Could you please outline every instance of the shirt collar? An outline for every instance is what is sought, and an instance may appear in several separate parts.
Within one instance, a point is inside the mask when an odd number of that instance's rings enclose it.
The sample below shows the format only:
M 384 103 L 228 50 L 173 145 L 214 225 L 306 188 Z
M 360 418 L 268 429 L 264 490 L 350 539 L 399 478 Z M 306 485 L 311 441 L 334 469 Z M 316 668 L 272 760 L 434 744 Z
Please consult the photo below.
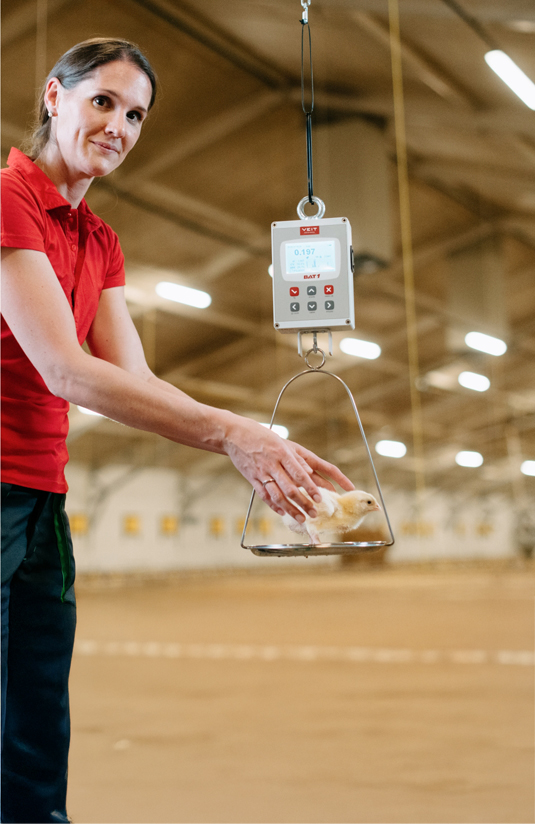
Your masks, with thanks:
M 44 205 L 46 210 L 64 207 L 72 209 L 71 205 L 58 191 L 56 187 L 47 175 L 26 155 L 16 148 L 12 148 L 9 154 L 7 162 L 9 167 L 20 172 L 24 178 L 28 181 L 39 196 Z M 83 198 L 78 207 L 87 222 L 97 225 L 100 221 L 92 212 Z

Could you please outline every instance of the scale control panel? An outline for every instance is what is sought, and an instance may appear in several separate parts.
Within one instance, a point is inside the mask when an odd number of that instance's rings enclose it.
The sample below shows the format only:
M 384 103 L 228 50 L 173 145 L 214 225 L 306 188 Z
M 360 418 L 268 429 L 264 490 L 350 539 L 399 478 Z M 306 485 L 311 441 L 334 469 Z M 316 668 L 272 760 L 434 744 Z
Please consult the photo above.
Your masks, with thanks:
M 335 218 L 319 219 L 311 219 L 273 222 L 272 227 L 273 298 L 275 328 L 283 332 L 355 329 L 353 279 L 353 258 L 351 228 L 348 218 Z

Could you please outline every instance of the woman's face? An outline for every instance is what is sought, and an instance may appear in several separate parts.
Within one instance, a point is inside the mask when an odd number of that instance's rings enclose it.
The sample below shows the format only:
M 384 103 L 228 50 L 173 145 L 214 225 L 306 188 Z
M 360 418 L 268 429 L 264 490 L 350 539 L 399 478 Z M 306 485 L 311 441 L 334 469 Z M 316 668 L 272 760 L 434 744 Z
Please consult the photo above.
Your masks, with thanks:
M 145 73 L 128 61 L 114 61 L 99 67 L 71 89 L 65 89 L 55 77 L 48 82 L 45 100 L 48 110 L 53 112 L 52 127 L 52 140 L 56 144 L 70 176 L 97 177 L 106 175 L 119 166 L 138 140 L 142 123 L 147 114 L 152 92 L 150 80 Z

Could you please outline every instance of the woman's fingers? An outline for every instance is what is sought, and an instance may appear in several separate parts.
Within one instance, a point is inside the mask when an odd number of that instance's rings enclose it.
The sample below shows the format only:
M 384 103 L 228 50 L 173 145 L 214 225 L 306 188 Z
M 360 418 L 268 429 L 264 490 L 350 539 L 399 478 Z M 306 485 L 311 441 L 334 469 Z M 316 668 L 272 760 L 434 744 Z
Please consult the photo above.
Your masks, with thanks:
M 317 487 L 309 482 L 309 475 L 300 467 L 299 463 L 295 462 L 293 478 L 281 464 L 269 476 L 275 479 L 276 483 L 265 484 L 264 489 L 268 495 L 272 504 L 290 515 L 300 522 L 304 522 L 303 510 L 311 517 L 316 517 L 317 513 L 312 499 L 302 492 L 301 487 L 305 488 L 305 484 L 309 486 L 313 494 L 318 494 Z
M 305 517 L 300 509 L 299 509 L 285 496 L 277 482 L 266 485 L 257 482 L 253 484 L 255 491 L 262 500 L 275 512 L 281 516 L 288 514 L 301 523 L 305 522 Z M 308 504 L 310 517 L 315 517 L 317 513 L 313 508 L 310 501 L 301 494 L 302 502 Z
M 306 511 L 311 517 L 315 517 L 314 502 L 320 504 L 322 499 L 318 486 L 312 478 L 312 474 L 304 470 L 296 455 L 286 456 L 283 460 L 283 468 L 288 481 L 286 484 L 281 486 L 282 491 L 286 497 L 295 502 Z
M 351 491 L 355 489 L 354 485 L 335 465 L 320 458 L 312 452 L 298 444 L 294 444 L 297 452 L 307 463 L 313 470 L 312 478 L 318 486 L 322 486 L 328 488 L 333 488 L 323 476 L 326 476 L 336 482 L 346 491 Z
M 322 486 L 333 489 L 332 485 L 313 470 L 311 474 L 303 470 L 300 461 L 302 457 L 295 453 L 285 460 L 284 467 L 287 473 L 294 482 L 294 488 L 282 489 L 286 496 L 294 501 L 301 506 L 313 517 L 310 510 L 314 502 L 319 504 L 322 500 L 321 493 L 317 486 Z M 308 494 L 303 496 L 301 488 Z M 298 445 L 292 444 L 294 448 Z

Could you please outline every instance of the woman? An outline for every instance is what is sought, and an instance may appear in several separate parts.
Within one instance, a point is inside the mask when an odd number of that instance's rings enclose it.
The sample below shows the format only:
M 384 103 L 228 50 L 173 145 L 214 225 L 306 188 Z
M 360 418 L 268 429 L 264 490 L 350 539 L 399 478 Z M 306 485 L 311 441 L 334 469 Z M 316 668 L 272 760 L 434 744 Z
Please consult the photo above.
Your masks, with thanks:
M 293 501 L 314 517 L 313 506 L 298 489 L 302 487 L 319 503 L 318 486 L 331 486 L 319 473 L 326 474 L 348 490 L 353 486 L 341 472 L 299 445 L 285 441 L 251 420 L 197 402 L 150 372 L 124 299 L 124 263 L 117 237 L 85 204 L 84 196 L 93 179 L 117 169 L 137 141 L 156 94 L 156 76 L 142 52 L 128 41 L 98 38 L 76 45 L 59 60 L 46 81 L 39 105 L 39 124 L 30 158 L 13 148 L 2 176 L 3 417 L 2 534 L 2 659 L 3 821 L 68 821 L 65 804 L 67 759 L 69 740 L 68 680 L 75 626 L 74 563 L 64 504 L 68 402 L 82 405 L 120 422 L 201 449 L 226 454 L 259 495 L 276 512 L 305 520 Z M 92 355 L 80 347 L 86 339 Z

